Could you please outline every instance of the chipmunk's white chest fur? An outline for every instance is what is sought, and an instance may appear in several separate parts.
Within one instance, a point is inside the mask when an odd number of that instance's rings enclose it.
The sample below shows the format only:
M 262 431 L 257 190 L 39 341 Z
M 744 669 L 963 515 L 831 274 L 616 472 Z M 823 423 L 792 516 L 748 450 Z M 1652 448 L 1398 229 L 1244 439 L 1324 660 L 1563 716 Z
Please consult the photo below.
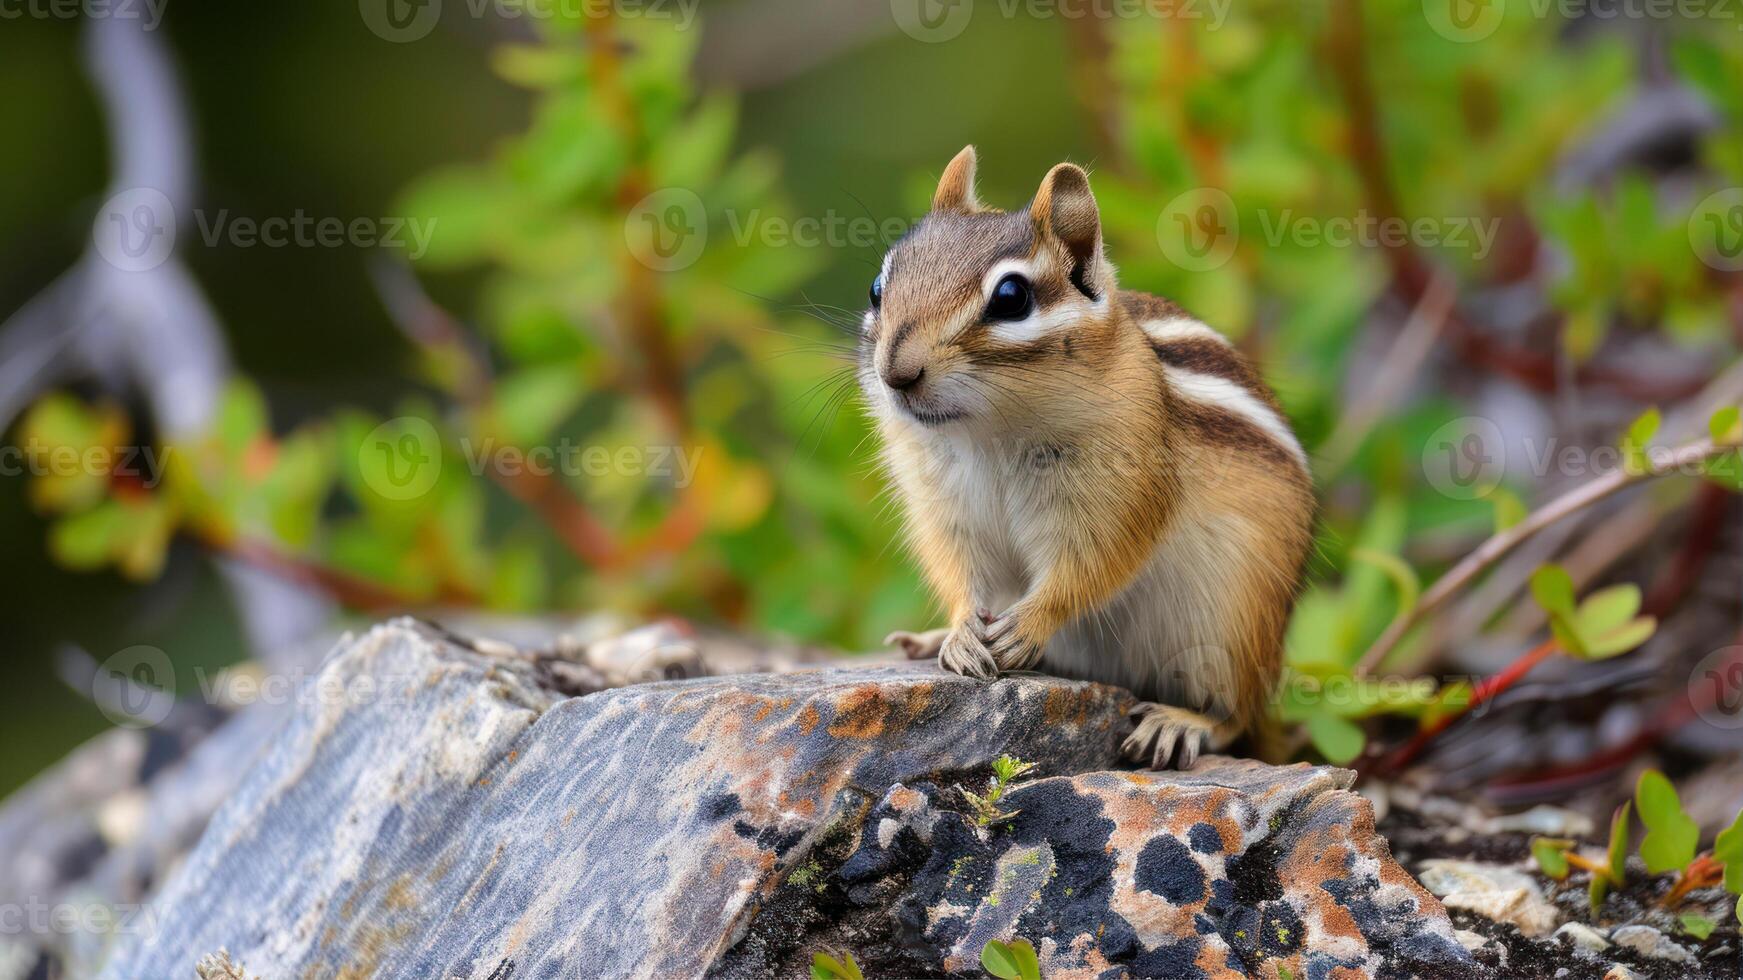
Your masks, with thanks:
M 1240 559 L 1236 543 L 1246 537 L 1228 523 L 1239 519 L 1183 513 L 1171 520 L 1138 573 L 1111 599 L 1069 621 L 1047 644 L 1040 669 L 1048 673 L 1120 685 L 1144 697 L 1205 711 L 1219 707 L 1219 695 L 1233 690 L 1232 664 L 1223 630 L 1229 597 L 1239 588 L 1232 574 Z M 1010 445 L 954 433 L 919 431 L 921 471 L 898 477 L 912 506 L 929 508 L 953 527 L 956 539 L 972 552 L 966 565 L 975 570 L 971 590 L 975 605 L 997 614 L 1023 597 L 1042 573 L 1057 521 L 1068 518 L 1073 509 L 1060 506 L 1070 487 L 1062 477 L 1063 466 L 1077 467 L 1073 480 L 1081 484 L 1086 460 L 1056 458 L 1046 446 Z

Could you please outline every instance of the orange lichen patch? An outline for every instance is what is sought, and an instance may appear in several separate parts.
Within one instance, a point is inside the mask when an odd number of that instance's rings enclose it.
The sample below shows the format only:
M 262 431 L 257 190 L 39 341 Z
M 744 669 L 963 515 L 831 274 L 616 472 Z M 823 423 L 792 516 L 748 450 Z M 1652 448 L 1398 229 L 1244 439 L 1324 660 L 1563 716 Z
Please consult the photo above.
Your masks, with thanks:
M 1230 949 L 1215 936 L 1207 936 L 1193 964 L 1210 977 L 1242 977 L 1246 975 L 1238 966 L 1230 962 Z
M 934 685 L 929 683 L 919 683 L 908 688 L 905 699 L 904 709 L 910 724 L 921 720 L 931 702 Z
M 801 735 L 809 735 L 821 721 L 821 717 L 814 704 L 807 704 L 798 715 L 797 721 Z
M 881 689 L 874 685 L 863 685 L 850 690 L 836 702 L 836 719 L 829 727 L 828 734 L 840 738 L 874 739 L 883 734 L 890 707 Z
M 919 792 L 906 786 L 898 785 L 890 790 L 886 798 L 898 811 L 910 812 L 917 809 L 926 802 L 926 797 Z
M 1299 846 L 1292 849 L 1287 859 L 1279 869 L 1279 878 L 1292 884 L 1292 890 L 1306 897 L 1319 921 L 1319 931 L 1326 935 L 1352 939 L 1365 946 L 1366 940 L 1349 910 L 1319 885 L 1347 876 L 1351 849 L 1346 842 L 1303 839 Z
M 418 907 L 418 903 L 410 882 L 405 878 L 399 878 L 391 884 L 383 898 L 383 908 L 394 911 L 401 911 L 414 909 Z
M 1083 692 L 1062 686 L 1054 686 L 1049 688 L 1046 694 L 1044 706 L 1044 720 L 1046 724 L 1055 725 L 1069 722 L 1081 725 L 1087 718 L 1087 706 Z

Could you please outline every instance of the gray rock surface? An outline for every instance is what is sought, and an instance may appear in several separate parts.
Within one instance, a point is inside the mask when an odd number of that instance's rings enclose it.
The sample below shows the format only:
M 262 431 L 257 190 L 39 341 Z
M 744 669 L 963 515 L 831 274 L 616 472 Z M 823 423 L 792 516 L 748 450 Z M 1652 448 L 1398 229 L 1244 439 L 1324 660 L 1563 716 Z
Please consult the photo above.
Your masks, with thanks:
M 479 650 L 410 621 L 395 621 L 341 647 L 320 673 L 321 695 L 304 697 L 186 859 L 152 899 L 153 929 L 118 940 L 103 977 L 192 977 L 196 963 L 220 950 L 259 978 L 802 975 L 811 950 L 843 943 L 874 976 L 970 969 L 985 938 L 1022 936 L 1037 943 L 1048 977 L 1092 976 L 1109 967 L 1139 975 L 1217 975 L 1231 969 L 1277 975 L 1467 974 L 1472 967 L 1438 902 L 1396 865 L 1342 770 L 1206 759 L 1188 774 L 1113 772 L 1132 699 L 1116 689 L 1027 674 L 982 684 L 917 664 L 656 682 L 572 698 L 535 659 Z M 978 828 L 953 785 L 979 786 L 1002 752 L 1038 763 L 1036 776 L 1006 797 L 1013 820 Z

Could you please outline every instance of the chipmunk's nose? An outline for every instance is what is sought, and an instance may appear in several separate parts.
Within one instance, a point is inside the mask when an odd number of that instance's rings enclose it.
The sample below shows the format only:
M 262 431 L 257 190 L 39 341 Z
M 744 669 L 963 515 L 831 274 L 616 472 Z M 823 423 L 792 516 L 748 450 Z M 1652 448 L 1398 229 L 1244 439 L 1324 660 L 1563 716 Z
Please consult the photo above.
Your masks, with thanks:
M 911 340 L 916 327 L 915 321 L 906 321 L 897 328 L 889 343 L 880 373 L 886 384 L 892 389 L 898 391 L 910 391 L 921 381 L 925 371 L 923 344 Z
M 914 388 L 920 381 L 924 374 L 924 365 L 901 366 L 891 365 L 884 370 L 883 378 L 889 387 L 898 391 L 908 391 Z

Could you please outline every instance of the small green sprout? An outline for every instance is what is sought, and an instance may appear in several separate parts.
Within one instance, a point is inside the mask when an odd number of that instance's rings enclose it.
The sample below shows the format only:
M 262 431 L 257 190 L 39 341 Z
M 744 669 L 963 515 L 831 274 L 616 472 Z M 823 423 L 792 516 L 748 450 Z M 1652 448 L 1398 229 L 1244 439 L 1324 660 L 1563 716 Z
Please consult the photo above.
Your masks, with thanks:
M 1004 811 L 999 808 L 999 802 L 1015 782 L 1035 768 L 1036 764 L 1008 755 L 1002 755 L 993 761 L 993 773 L 984 796 L 972 792 L 962 787 L 957 787 L 975 814 L 977 826 L 986 827 L 1008 821 L 1016 816 L 1020 811 Z
M 1624 802 L 1616 812 L 1612 822 L 1606 865 L 1594 869 L 1588 892 L 1593 915 L 1597 916 L 1611 888 L 1622 886 L 1626 877 L 1626 858 L 1630 841 L 1630 818 L 1632 806 L 1630 802 Z
M 851 953 L 843 951 L 840 955 L 840 959 L 823 952 L 814 953 L 811 965 L 810 980 L 865 980 L 864 976 Z
M 1647 452 L 1648 445 L 1660 428 L 1662 416 L 1659 410 L 1655 407 L 1646 411 L 1631 424 L 1621 440 L 1620 447 L 1624 455 L 1624 465 L 1628 474 L 1638 476 L 1651 472 L 1651 462 Z
M 1649 769 L 1638 780 L 1635 797 L 1641 819 L 1648 831 L 1638 850 L 1650 873 L 1659 874 L 1670 871 L 1682 871 L 1694 861 L 1700 836 L 1699 826 L 1684 813 L 1676 790 L 1663 774 Z
M 1705 916 L 1693 913 L 1684 913 L 1679 918 L 1679 923 L 1684 931 L 1698 940 L 1706 940 L 1716 928 L 1717 924 L 1714 920 Z
M 1636 585 L 1624 584 L 1598 590 L 1576 604 L 1572 578 L 1562 567 L 1553 564 L 1540 567 L 1531 579 L 1531 592 L 1550 618 L 1552 631 L 1561 648 L 1570 655 L 1587 660 L 1601 660 L 1633 650 L 1651 638 L 1658 623 L 1653 616 L 1636 616 L 1642 604 L 1641 592 Z
M 1038 956 L 1032 944 L 1026 939 L 1016 939 L 1008 943 L 996 939 L 990 941 L 983 947 L 980 958 L 985 971 L 1002 980 L 1040 980 Z

